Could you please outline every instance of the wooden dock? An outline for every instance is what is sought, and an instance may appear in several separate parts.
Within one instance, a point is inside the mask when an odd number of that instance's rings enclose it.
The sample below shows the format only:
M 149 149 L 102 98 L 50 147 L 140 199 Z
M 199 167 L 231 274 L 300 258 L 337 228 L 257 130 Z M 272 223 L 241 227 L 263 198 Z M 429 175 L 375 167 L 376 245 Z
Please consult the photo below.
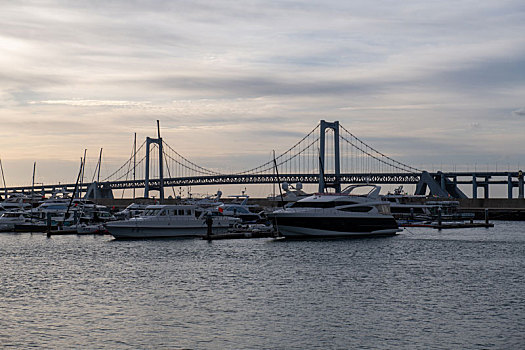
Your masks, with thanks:
M 489 228 L 494 227 L 494 223 L 473 223 L 467 222 L 469 223 L 443 223 L 439 224 L 435 223 L 426 224 L 420 223 L 409 223 L 399 225 L 402 227 L 425 227 L 437 229 L 447 229 L 470 228 L 478 228 L 476 227 Z
M 274 232 L 251 232 L 248 231 L 244 232 L 233 232 L 221 234 L 215 234 L 203 236 L 203 240 L 214 240 L 235 239 L 241 239 L 264 238 L 271 238 L 276 236 Z

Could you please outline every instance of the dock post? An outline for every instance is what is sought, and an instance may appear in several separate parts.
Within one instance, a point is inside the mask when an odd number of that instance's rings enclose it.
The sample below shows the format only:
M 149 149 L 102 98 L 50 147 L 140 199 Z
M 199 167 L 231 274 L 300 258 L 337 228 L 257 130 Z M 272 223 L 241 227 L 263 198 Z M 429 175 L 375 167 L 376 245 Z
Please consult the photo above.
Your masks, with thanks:
M 211 239 L 212 231 L 213 219 L 211 215 L 207 215 L 206 220 L 207 230 L 206 239 L 209 240 Z
M 78 210 L 75 210 L 73 214 L 73 218 L 74 222 L 75 225 L 79 223 L 79 214 Z M 63 219 L 66 220 L 66 218 Z
M 508 177 L 508 199 L 512 199 L 513 195 L 513 189 L 512 176 L 509 172 Z
M 438 213 L 438 225 L 440 229 L 442 225 L 442 208 L 440 207 L 439 206 L 437 211 Z
M 518 198 L 523 199 L 524 197 L 524 178 L 523 171 L 521 170 L 519 170 L 518 175 Z
M 472 181 L 473 188 L 472 192 L 473 190 L 472 197 L 473 199 L 477 199 L 477 191 L 478 193 L 477 188 L 478 187 L 477 184 L 476 176 L 474 173 Z
M 51 225 L 52 222 L 51 217 L 51 213 L 49 212 L 48 211 L 46 219 L 47 233 L 47 237 L 50 237 Z
M 413 220 L 414 220 L 414 209 L 412 206 L 410 209 L 410 219 Z
M 489 223 L 489 209 L 487 208 L 486 207 L 484 211 L 485 213 L 485 223 L 488 227 Z

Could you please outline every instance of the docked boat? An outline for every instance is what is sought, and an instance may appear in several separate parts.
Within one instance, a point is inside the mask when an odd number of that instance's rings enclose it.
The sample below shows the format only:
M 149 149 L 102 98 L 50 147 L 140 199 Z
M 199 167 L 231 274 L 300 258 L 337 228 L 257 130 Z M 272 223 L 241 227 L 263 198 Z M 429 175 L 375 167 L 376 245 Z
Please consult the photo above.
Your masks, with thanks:
M 19 224 L 23 224 L 31 221 L 31 214 L 29 211 L 21 210 L 17 210 L 15 211 L 7 211 L 3 213 L 0 217 L 0 231 L 14 231 L 15 225 Z
M 264 215 L 264 211 L 260 210 L 257 212 L 253 212 L 257 206 L 253 206 L 248 204 L 249 196 L 245 194 L 244 190 L 241 195 L 233 195 L 228 197 L 234 197 L 237 201 L 241 199 L 243 200 L 241 202 L 223 203 L 217 207 L 218 211 L 225 215 L 240 218 L 243 224 L 257 223 L 261 223 L 267 221 Z
M 124 209 L 114 214 L 117 219 L 120 220 L 125 220 L 142 215 L 148 205 L 147 204 L 133 203 L 129 205 Z
M 224 216 L 217 211 L 213 211 L 190 205 L 150 205 L 146 209 L 143 215 L 127 220 L 110 222 L 105 225 L 110 234 L 117 239 L 152 238 L 187 237 L 203 237 L 208 231 L 208 222 L 211 216 L 211 229 L 213 234 L 226 232 L 241 220 L 235 218 Z
M 91 223 L 93 224 L 80 224 L 76 225 L 76 230 L 77 234 L 104 234 L 108 233 L 108 232 L 105 226 L 101 223 L 97 224 Z
M 443 221 L 461 221 L 474 219 L 474 213 L 462 213 L 459 209 L 459 201 L 447 200 L 429 200 L 425 195 L 410 195 L 404 192 L 402 185 L 394 190 L 394 193 L 389 193 L 381 197 L 382 200 L 390 202 L 391 213 L 399 223 L 422 222 L 427 222 L 435 221 L 439 218 Z
M 18 193 L 13 194 L 2 202 L 0 202 L 0 213 L 9 211 L 28 210 L 31 208 L 30 198 L 26 195 Z
M 373 185 L 352 185 L 340 193 L 319 193 L 309 196 L 281 209 L 275 211 L 268 216 L 273 219 L 277 230 L 285 237 L 289 238 L 330 237 L 350 237 L 383 236 L 395 235 L 400 230 L 396 221 L 390 212 L 389 203 L 380 200 L 378 196 L 381 187 Z M 355 194 L 354 190 L 366 187 L 366 186 L 373 188 L 365 194 Z

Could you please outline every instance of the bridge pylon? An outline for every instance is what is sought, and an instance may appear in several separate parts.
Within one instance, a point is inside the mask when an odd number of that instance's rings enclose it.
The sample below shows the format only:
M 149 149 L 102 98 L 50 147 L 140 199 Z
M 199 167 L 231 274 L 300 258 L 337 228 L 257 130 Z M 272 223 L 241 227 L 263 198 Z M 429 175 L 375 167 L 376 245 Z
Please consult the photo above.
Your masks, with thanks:
M 319 167 L 320 171 L 319 182 L 319 191 L 320 193 L 324 192 L 326 187 L 334 188 L 337 193 L 341 191 L 340 157 L 339 138 L 339 121 L 329 122 L 324 121 L 326 120 L 321 120 L 320 125 L 320 134 Z M 325 148 L 326 140 L 325 133 L 326 129 L 332 129 L 334 133 L 334 168 L 335 175 L 333 183 L 325 183 L 324 175 L 325 171 L 324 169 L 325 159 Z
M 147 136 L 146 140 L 145 177 L 145 183 L 144 188 L 145 186 L 144 198 L 149 198 L 150 184 L 149 185 L 150 174 L 149 170 L 150 166 L 150 144 L 157 144 L 159 148 L 159 189 L 159 195 L 161 202 L 164 198 L 164 189 L 163 166 L 163 142 L 161 137 L 156 139 L 148 137 Z

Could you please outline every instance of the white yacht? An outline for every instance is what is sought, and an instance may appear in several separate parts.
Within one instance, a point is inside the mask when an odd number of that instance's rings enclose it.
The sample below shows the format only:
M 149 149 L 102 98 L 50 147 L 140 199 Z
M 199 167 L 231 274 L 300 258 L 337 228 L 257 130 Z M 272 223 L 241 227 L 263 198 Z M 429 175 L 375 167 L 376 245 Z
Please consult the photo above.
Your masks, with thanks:
M 229 228 L 240 222 L 240 219 L 224 216 L 216 211 L 212 211 L 191 205 L 150 205 L 146 209 L 143 215 L 128 220 L 111 222 L 105 225 L 108 231 L 117 239 L 144 238 L 192 237 L 197 237 L 204 236 L 207 232 L 207 217 L 212 214 L 212 234 L 227 232 Z
M 139 216 L 143 214 L 145 210 L 148 205 L 146 204 L 134 203 L 132 203 L 129 205 L 124 209 L 116 213 L 115 212 L 115 217 L 120 220 L 124 220 Z
M 442 220 L 449 221 L 458 221 L 474 219 L 474 213 L 463 213 L 459 211 L 459 201 L 445 200 L 437 200 L 429 201 L 427 197 L 423 195 L 410 195 L 403 191 L 403 187 L 401 186 L 394 190 L 394 193 L 389 193 L 381 197 L 382 200 L 390 202 L 391 211 L 394 217 L 401 223 L 410 223 L 416 221 L 431 221 L 436 220 L 440 215 Z
M 244 191 L 241 195 L 233 195 L 228 197 L 234 197 L 237 201 L 242 199 L 242 202 L 223 203 L 217 207 L 218 211 L 224 215 L 229 216 L 236 217 L 241 219 L 243 223 L 255 223 L 265 221 L 264 213 L 261 209 L 259 212 L 253 212 L 249 209 L 253 209 L 257 206 L 248 205 L 249 195 L 246 195 Z
M 284 237 L 291 238 L 326 237 L 345 237 L 384 236 L 395 235 L 400 230 L 396 221 L 390 212 L 389 203 L 380 200 L 378 196 L 381 187 L 373 185 L 352 185 L 340 193 L 318 193 L 298 201 L 282 209 L 274 211 L 269 217 L 273 218 L 275 227 Z M 355 190 L 360 189 L 367 186 L 373 188 L 370 192 L 361 195 L 351 194 Z
M 21 210 L 15 211 L 7 211 L 3 213 L 0 217 L 0 231 L 14 231 L 15 225 L 20 224 L 26 223 L 31 221 L 31 214 L 29 211 Z
M 11 196 L 0 203 L 0 212 L 6 211 L 21 210 L 28 210 L 31 208 L 31 204 L 29 201 L 29 197 L 23 194 L 16 193 L 11 195 Z

